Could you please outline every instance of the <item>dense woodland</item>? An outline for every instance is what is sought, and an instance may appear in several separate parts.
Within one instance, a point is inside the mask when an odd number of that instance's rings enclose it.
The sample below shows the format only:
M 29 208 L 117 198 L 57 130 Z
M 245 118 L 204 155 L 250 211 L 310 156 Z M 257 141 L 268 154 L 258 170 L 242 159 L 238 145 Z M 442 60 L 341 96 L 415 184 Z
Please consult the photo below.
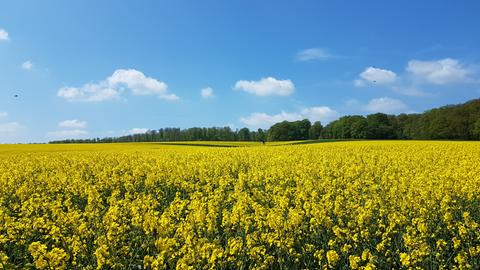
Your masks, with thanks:
M 378 113 L 369 115 L 365 117 L 361 116 L 345 116 L 328 124 L 321 132 L 321 138 L 350 139 L 411 139 L 456 140 L 480 140 L 480 99 L 476 99 L 459 105 L 450 105 L 429 110 L 421 114 L 411 114 L 389 115 Z
M 157 130 L 151 130 L 142 134 L 136 134 L 118 137 L 87 139 L 76 139 L 56 141 L 50 143 L 102 143 L 125 142 L 153 142 L 176 141 L 276 141 L 330 139 L 395 139 L 472 140 L 480 140 L 480 99 L 475 99 L 463 104 L 446 106 L 429 110 L 420 114 L 411 114 L 389 115 L 382 113 L 371 114 L 366 116 L 356 115 L 344 116 L 323 127 L 320 122 L 311 123 L 308 119 L 290 122 L 286 121 L 274 124 L 267 130 L 259 129 L 253 132 L 247 128 L 233 130 L 229 127 L 219 127 L 203 128 L 197 127 L 185 129 L 175 128 L 164 128 Z
M 266 140 L 266 130 L 259 129 L 256 131 L 251 131 L 247 128 L 243 128 L 238 130 L 233 130 L 229 127 L 212 127 L 208 128 L 194 127 L 186 129 L 174 128 L 162 128 L 158 130 L 150 130 L 145 133 L 135 134 L 118 137 L 97 138 L 91 139 L 76 139 L 50 142 L 53 143 L 102 143 L 125 142 L 157 142 L 180 141 L 259 141 Z

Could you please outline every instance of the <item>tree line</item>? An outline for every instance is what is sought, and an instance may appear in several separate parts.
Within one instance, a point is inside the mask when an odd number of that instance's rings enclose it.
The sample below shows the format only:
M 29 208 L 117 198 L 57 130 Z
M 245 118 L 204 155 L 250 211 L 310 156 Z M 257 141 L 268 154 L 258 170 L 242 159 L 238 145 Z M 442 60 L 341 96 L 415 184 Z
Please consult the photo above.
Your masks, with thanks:
M 367 115 L 366 117 L 357 115 L 343 117 L 330 123 L 324 127 L 321 133 L 321 137 L 327 139 L 407 139 L 430 140 L 480 140 L 480 99 L 475 99 L 459 105 L 448 105 L 443 107 L 432 109 L 420 114 L 410 114 L 390 115 L 379 113 Z
M 162 128 L 158 130 L 150 130 L 145 133 L 114 137 L 87 139 L 74 139 L 54 141 L 49 143 L 102 143 L 125 142 L 154 142 L 177 141 L 279 141 L 329 139 L 407 139 L 434 140 L 438 139 L 453 140 L 480 140 L 480 99 L 475 99 L 459 105 L 450 105 L 429 110 L 423 113 L 391 115 L 382 113 L 371 114 L 366 116 L 358 115 L 352 115 L 344 116 L 324 126 L 318 121 L 312 124 L 308 119 L 296 121 L 285 121 L 274 124 L 267 130 L 262 129 L 252 130 L 245 128 L 233 130 L 229 127 L 215 127 L 205 128 L 197 127 L 185 129 L 175 128 Z
M 158 142 L 181 141 L 265 141 L 267 130 L 260 129 L 253 131 L 247 128 L 242 128 L 238 130 L 233 130 L 229 127 L 211 127 L 207 128 L 197 127 L 185 129 L 175 128 L 162 128 L 158 130 L 150 130 L 144 133 L 133 134 L 117 137 L 96 138 L 88 139 L 73 139 L 53 141 L 49 143 L 105 143 L 138 142 Z

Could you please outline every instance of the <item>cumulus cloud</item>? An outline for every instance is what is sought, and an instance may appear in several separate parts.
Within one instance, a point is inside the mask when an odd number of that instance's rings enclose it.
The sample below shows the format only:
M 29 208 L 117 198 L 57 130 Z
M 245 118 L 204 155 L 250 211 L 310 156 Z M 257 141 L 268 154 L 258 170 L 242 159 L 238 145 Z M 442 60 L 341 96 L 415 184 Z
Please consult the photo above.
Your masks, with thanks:
M 62 128 L 82 129 L 86 128 L 88 122 L 79 120 L 73 119 L 75 120 L 67 120 L 60 122 L 59 122 L 58 126 Z
M 302 117 L 297 113 L 289 113 L 282 111 L 281 113 L 273 115 L 268 115 L 270 114 L 256 112 L 249 115 L 250 116 L 240 118 L 240 122 L 248 126 L 252 127 L 256 127 L 267 128 L 274 124 L 278 122 L 285 121 L 293 121 L 298 120 Z
M 214 90 L 210 87 L 206 87 L 206 88 L 201 89 L 201 94 L 202 98 L 206 99 L 215 97 L 213 91 Z
M 411 73 L 415 77 L 423 81 L 434 84 L 441 85 L 453 83 L 465 83 L 473 81 L 469 76 L 473 73 L 472 69 L 461 64 L 458 60 L 450 58 L 444 58 L 446 59 L 427 61 L 413 60 L 409 61 L 406 70 Z
M 470 83 L 476 83 L 480 82 L 475 76 L 479 76 L 477 66 L 467 65 L 456 59 L 450 58 L 443 58 L 445 59 L 424 61 L 414 59 L 409 61 L 403 73 L 399 75 L 392 71 L 373 67 L 369 67 L 359 74 L 358 78 L 353 81 L 354 86 L 359 87 L 363 87 L 370 83 L 384 86 L 391 91 L 405 96 L 416 97 L 426 97 L 435 95 L 434 89 L 429 89 L 432 85 L 443 86 L 451 84 Z
M 240 118 L 240 122 L 250 127 L 255 128 L 267 128 L 276 123 L 284 121 L 292 121 L 301 120 L 306 118 L 312 121 L 317 121 L 328 122 L 334 119 L 338 115 L 337 112 L 326 106 L 319 107 L 313 107 L 305 108 L 297 112 L 293 112 L 291 113 L 283 111 L 279 114 L 269 115 L 270 114 L 256 112 L 249 115 L 249 116 Z
M 145 76 L 142 72 L 134 69 L 117 69 L 111 76 L 100 82 L 95 84 L 86 84 L 81 87 L 63 87 L 58 91 L 57 95 L 69 101 L 98 102 L 119 99 L 122 92 L 129 90 L 134 95 L 154 95 L 166 100 L 175 100 L 180 99 L 174 94 L 168 92 L 168 87 L 166 83 L 150 77 Z
M 241 90 L 253 94 L 260 96 L 276 95 L 283 96 L 287 96 L 293 93 L 296 88 L 291 80 L 278 80 L 272 77 L 266 77 L 268 78 L 263 78 L 258 81 L 247 81 L 243 80 L 237 81 L 234 87 L 235 90 Z
M 66 87 L 59 89 L 57 95 L 69 101 L 94 102 L 100 102 L 102 101 L 120 99 L 120 90 L 112 88 L 102 82 L 101 84 L 86 84 L 80 88 L 70 87 Z
M 307 118 L 311 120 L 312 121 L 319 121 L 328 122 L 332 120 L 333 120 L 333 118 L 337 117 L 337 112 L 330 108 L 326 106 L 320 106 L 318 107 L 313 107 L 305 108 L 301 110 L 301 116 L 306 116 L 302 118 Z
M 8 113 L 6 112 L 0 112 L 0 118 L 7 117 L 8 115 Z
M 79 129 L 73 129 L 69 130 L 64 130 L 49 132 L 47 134 L 48 137 L 59 139 L 63 139 L 72 138 L 70 139 L 79 138 L 85 136 L 89 134 L 88 131 Z
M 114 72 L 112 76 L 107 79 L 109 85 L 113 87 L 125 87 L 130 89 L 134 95 L 157 95 L 163 98 L 168 99 L 175 99 L 172 95 L 167 93 L 168 87 L 166 83 L 162 82 L 150 77 L 145 76 L 142 72 L 132 69 L 124 70 L 126 69 L 119 69 Z
M 370 100 L 368 104 L 365 106 L 365 110 L 374 113 L 380 112 L 385 113 L 397 113 L 404 112 L 409 108 L 400 100 L 387 97 L 380 97 L 382 98 L 377 98 Z
M 329 53 L 324 49 L 320 48 L 310 48 L 298 52 L 296 56 L 296 59 L 300 61 L 306 61 L 321 60 L 325 60 L 335 57 Z
M 30 70 L 33 68 L 33 63 L 30 61 L 24 61 L 26 62 L 22 63 L 21 67 L 23 68 L 21 69 Z
M 367 67 L 363 72 L 359 74 L 360 78 L 355 80 L 354 83 L 355 86 L 359 87 L 363 86 L 367 83 L 373 83 L 381 85 L 385 85 L 390 84 L 396 81 L 397 80 L 397 76 L 395 72 L 386 69 L 382 69 L 373 67 Z
M 145 133 L 150 129 L 144 128 L 134 128 L 126 132 L 128 134 L 140 134 Z
M 9 40 L 9 34 L 6 30 L 2 29 L 0 29 L 0 41 L 5 41 Z

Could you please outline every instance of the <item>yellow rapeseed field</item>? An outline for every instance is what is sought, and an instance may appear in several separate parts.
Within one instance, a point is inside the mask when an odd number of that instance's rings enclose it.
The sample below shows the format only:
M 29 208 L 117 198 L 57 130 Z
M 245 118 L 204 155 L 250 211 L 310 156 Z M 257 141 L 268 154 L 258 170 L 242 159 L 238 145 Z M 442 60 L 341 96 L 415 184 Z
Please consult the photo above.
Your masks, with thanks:
M 157 144 L 153 143 L 89 145 L 0 145 L 0 268 L 75 269 L 432 269 L 480 269 L 480 142 L 377 142 L 343 142 L 301 145 L 268 146 L 244 144 L 249 147 L 212 147 Z

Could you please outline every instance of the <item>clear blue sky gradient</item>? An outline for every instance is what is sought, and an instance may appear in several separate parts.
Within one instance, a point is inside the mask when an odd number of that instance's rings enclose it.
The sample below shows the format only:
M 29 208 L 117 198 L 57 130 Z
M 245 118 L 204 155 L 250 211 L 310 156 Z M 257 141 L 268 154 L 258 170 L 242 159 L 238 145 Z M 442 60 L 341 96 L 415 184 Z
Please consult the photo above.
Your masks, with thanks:
M 0 143 L 29 142 L 43 142 L 64 137 L 62 131 L 83 130 L 79 137 L 99 137 L 123 135 L 133 128 L 157 129 L 163 127 L 224 126 L 242 127 L 248 125 L 242 120 L 257 112 L 272 116 L 283 113 L 302 115 L 302 111 L 312 107 L 327 107 L 336 112 L 335 117 L 348 114 L 369 114 L 375 102 L 392 101 L 391 108 L 378 106 L 389 113 L 420 112 L 433 107 L 463 102 L 480 96 L 480 1 L 227 1 L 217 0 L 195 1 L 174 0 L 164 1 L 28 1 L 0 1 L 0 28 L 8 32 L 8 40 L 0 40 Z M 117 69 L 134 69 L 168 85 L 168 91 L 178 96 L 179 100 L 171 101 L 152 96 L 136 96 L 127 91 L 122 93 L 122 99 L 99 102 L 71 102 L 57 95 L 61 87 L 76 87 L 105 80 Z M 435 62 L 448 58 L 457 61 L 460 72 L 465 72 L 463 77 L 436 83 L 407 70 L 408 62 L 414 60 Z M 235 83 L 241 80 L 256 81 L 269 76 L 281 80 L 291 80 L 295 86 L 294 93 L 284 96 L 274 95 L 260 96 L 234 89 Z M 380 84 L 365 81 L 362 88 L 353 84 L 369 66 L 394 72 L 397 78 L 394 84 Z M 298 53 L 309 48 L 325 51 L 329 57 L 304 61 L 298 58 Z M 77 120 L 87 122 L 83 127 L 60 127 L 59 123 L 66 120 Z M 203 99 L 199 92 L 206 87 L 213 88 L 215 98 Z M 28 70 L 20 66 L 30 60 L 34 66 Z M 406 89 L 414 89 L 426 94 L 410 95 Z

